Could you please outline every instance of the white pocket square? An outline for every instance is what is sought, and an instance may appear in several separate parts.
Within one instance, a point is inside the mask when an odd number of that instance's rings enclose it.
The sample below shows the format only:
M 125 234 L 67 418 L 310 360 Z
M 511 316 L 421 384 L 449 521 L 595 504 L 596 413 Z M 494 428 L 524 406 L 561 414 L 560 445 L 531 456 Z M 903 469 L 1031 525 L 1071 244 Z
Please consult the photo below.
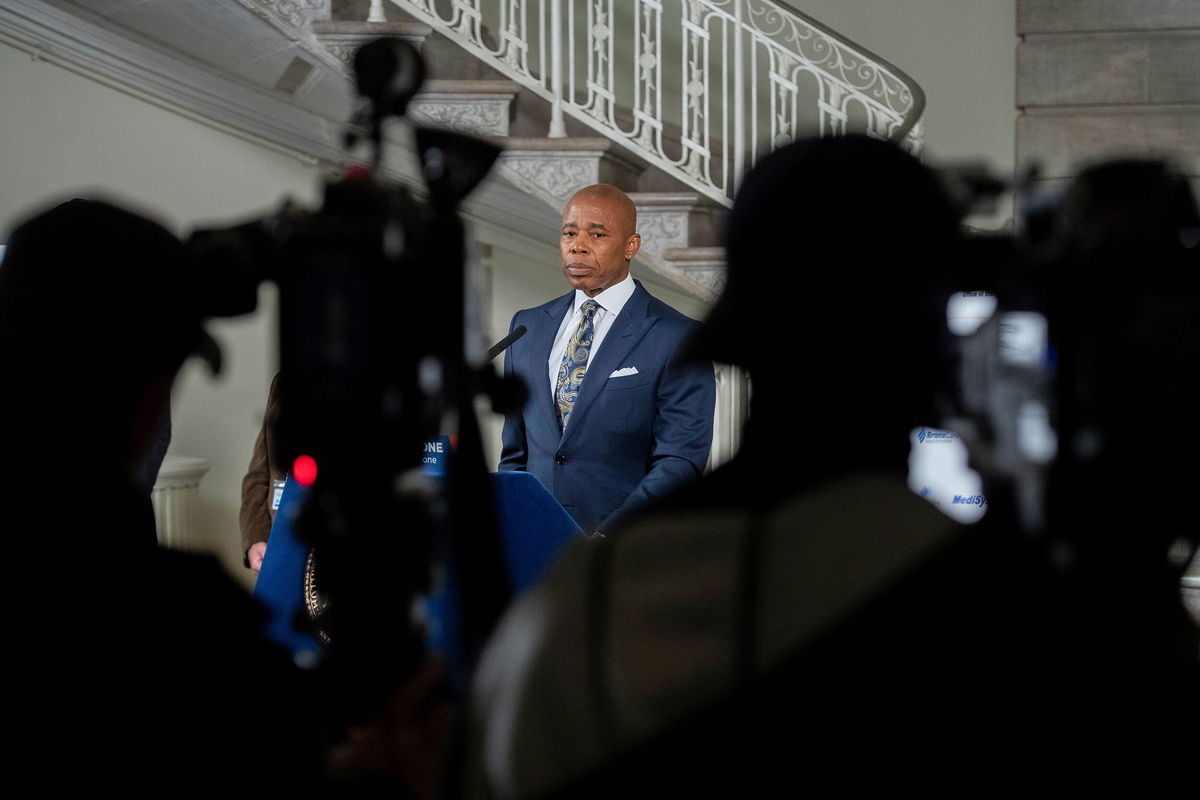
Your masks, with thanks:
M 613 371 L 608 378 L 614 378 L 630 376 L 638 374 L 638 369 L 635 367 L 626 367 Z

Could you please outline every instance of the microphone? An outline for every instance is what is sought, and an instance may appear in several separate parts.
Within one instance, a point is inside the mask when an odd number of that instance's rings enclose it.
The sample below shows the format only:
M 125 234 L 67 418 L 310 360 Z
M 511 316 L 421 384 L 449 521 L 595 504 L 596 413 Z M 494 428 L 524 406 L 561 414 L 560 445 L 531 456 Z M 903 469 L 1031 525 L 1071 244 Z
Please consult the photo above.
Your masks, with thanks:
M 487 353 L 487 359 L 490 360 L 494 358 L 514 343 L 525 334 L 527 329 L 524 325 L 520 325 L 489 349 Z

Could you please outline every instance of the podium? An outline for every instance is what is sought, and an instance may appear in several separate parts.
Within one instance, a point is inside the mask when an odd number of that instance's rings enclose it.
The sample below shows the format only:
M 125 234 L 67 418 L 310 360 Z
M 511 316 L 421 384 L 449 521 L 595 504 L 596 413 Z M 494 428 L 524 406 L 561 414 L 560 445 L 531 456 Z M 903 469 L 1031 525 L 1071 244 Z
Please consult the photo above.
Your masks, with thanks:
M 535 583 L 558 552 L 569 540 L 584 534 L 574 520 L 532 474 L 521 472 L 499 472 L 489 476 L 510 582 L 515 597 Z M 287 649 L 299 660 L 316 655 L 322 644 L 307 631 L 297 629 L 294 621 L 308 614 L 310 588 L 306 584 L 309 547 L 297 539 L 292 529 L 292 521 L 303 505 L 305 490 L 289 476 L 286 480 L 253 596 L 267 609 L 269 617 L 265 631 L 269 638 Z M 446 652 L 453 644 L 457 630 L 452 576 L 442 580 L 425 602 L 429 647 L 436 652 Z M 440 464 L 430 464 L 428 470 L 433 480 L 442 480 Z
M 575 521 L 533 474 L 525 472 L 497 472 L 490 475 L 493 491 L 493 498 L 508 564 L 510 580 L 516 595 L 533 585 L 562 546 L 571 538 L 584 533 Z
M 283 491 L 271 530 L 268 545 L 252 595 L 269 612 L 264 632 L 271 640 L 290 651 L 299 661 L 305 653 L 315 656 L 321 645 L 312 635 L 296 628 L 294 622 L 307 612 L 305 589 L 305 574 L 309 548 L 297 539 L 292 528 L 292 521 L 302 506 L 306 492 L 289 474 L 285 480 Z

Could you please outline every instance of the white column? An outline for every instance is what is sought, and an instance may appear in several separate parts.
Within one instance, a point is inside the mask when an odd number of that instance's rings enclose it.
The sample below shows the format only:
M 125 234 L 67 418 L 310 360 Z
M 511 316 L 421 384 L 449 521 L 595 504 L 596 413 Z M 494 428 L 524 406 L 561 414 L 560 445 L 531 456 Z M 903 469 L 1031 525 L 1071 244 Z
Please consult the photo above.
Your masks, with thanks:
M 151 494 L 159 543 L 163 546 L 179 549 L 202 550 L 205 546 L 198 523 L 198 486 L 209 468 L 208 462 L 201 458 L 167 455 L 164 460 Z
M 731 459 L 740 447 L 741 432 L 749 411 L 750 379 L 744 371 L 731 365 L 716 364 L 716 401 L 714 419 L 713 442 L 706 471 L 710 471 Z

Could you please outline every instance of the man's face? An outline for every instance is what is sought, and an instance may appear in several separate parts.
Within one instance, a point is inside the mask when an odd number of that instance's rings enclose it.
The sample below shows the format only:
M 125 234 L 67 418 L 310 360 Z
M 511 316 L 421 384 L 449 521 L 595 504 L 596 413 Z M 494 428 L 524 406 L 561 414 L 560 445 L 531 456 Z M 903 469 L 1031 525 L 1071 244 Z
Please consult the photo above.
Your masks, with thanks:
M 640 238 L 633 230 L 633 218 L 628 208 L 617 197 L 583 191 L 576 195 L 569 201 L 562 218 L 561 248 L 563 272 L 572 287 L 584 291 L 590 298 L 624 279 L 629 273 L 629 263 L 640 247 Z

